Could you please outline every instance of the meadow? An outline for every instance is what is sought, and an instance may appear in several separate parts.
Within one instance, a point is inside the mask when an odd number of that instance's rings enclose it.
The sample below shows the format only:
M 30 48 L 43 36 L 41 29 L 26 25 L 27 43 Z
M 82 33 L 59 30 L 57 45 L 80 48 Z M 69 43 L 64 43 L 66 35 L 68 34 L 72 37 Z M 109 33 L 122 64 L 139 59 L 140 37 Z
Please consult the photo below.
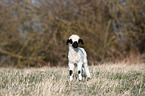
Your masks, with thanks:
M 115 64 L 108 63 L 104 64 L 92 66 L 89 66 L 92 78 L 90 80 L 86 80 L 85 75 L 84 73 L 83 76 L 83 80 L 78 82 L 77 77 L 77 70 L 75 69 L 74 75 L 74 79 L 71 83 L 69 80 L 69 76 L 68 69 L 67 67 L 57 67 L 29 68 L 22 69 L 10 68 L 0 68 L 0 96 L 50 96 L 54 96 L 52 95 L 59 96 L 71 96 L 69 95 L 78 96 L 80 95 L 85 96 L 123 96 L 121 95 L 128 96 L 145 96 L 145 64 L 132 64 L 130 65 L 121 63 Z

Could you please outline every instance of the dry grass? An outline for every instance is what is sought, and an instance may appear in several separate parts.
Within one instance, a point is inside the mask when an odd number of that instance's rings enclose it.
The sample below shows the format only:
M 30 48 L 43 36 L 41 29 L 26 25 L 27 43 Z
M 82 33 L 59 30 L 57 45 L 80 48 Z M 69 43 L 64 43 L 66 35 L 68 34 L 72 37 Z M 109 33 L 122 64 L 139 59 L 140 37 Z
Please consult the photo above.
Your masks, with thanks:
M 14 96 L 16 95 L 21 96 L 19 95 L 28 96 L 26 95 L 33 96 L 37 96 L 62 95 L 66 95 L 64 96 L 70 95 L 77 96 L 81 95 L 85 96 L 98 95 L 120 96 L 125 95 L 141 96 L 145 95 L 145 64 L 134 65 L 116 64 L 109 64 L 105 64 L 96 66 L 90 66 L 90 70 L 92 75 L 92 79 L 88 80 L 79 81 L 75 78 L 77 78 L 76 69 L 75 71 L 74 79 L 71 83 L 69 80 L 68 72 L 68 68 L 60 68 L 54 67 L 56 68 L 47 68 L 19 69 L 1 68 L 0 71 L 0 96 Z

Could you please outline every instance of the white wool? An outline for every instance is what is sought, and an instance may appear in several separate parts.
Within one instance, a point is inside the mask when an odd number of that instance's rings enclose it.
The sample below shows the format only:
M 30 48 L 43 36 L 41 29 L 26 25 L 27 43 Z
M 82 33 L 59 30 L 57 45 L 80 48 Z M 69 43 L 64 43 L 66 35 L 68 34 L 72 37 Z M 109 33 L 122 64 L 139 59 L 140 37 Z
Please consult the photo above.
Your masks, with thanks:
M 86 54 L 86 53 L 84 49 L 79 47 L 75 49 L 71 46 L 69 46 L 69 52 L 68 56 L 69 62 L 74 63 L 82 62 L 83 63 L 84 58 L 85 60 Z
M 73 41 L 77 41 L 81 38 L 77 35 L 71 35 L 69 39 L 72 39 Z

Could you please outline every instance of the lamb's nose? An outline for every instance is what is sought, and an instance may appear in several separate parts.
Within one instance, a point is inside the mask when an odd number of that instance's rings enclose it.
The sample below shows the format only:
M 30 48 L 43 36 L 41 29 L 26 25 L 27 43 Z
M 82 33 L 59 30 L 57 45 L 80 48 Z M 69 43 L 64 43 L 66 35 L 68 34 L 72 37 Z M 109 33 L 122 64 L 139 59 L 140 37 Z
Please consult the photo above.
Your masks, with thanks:
M 78 43 L 76 41 L 71 45 L 75 48 L 79 47 L 78 46 Z

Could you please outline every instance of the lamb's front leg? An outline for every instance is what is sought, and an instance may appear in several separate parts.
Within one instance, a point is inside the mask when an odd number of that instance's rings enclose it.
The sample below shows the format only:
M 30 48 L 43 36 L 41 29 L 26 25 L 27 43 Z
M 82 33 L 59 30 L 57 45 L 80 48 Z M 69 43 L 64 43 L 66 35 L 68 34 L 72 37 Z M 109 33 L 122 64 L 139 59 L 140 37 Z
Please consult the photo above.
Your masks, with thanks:
M 84 63 L 80 62 L 77 64 L 78 73 L 79 79 L 80 80 L 82 80 L 82 64 Z
M 70 63 L 67 65 L 69 65 L 69 69 L 70 81 L 74 80 L 73 79 L 73 74 L 74 64 Z

